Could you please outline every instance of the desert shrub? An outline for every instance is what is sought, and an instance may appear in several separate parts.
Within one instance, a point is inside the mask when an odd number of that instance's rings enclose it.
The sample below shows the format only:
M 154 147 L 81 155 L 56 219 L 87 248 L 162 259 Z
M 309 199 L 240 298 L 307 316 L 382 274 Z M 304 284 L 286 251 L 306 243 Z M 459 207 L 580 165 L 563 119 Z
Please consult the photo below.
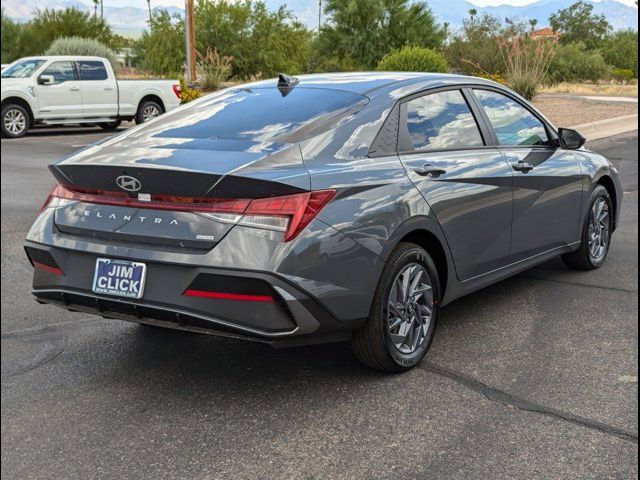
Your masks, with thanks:
M 155 75 L 162 76 L 176 76 L 184 70 L 185 58 L 185 44 L 184 21 L 178 16 L 172 16 L 165 10 L 156 8 L 153 12 L 150 23 L 149 31 L 145 30 L 135 44 L 136 62 L 138 67 Z
M 549 68 L 549 72 L 547 83 L 556 84 L 563 82 L 576 83 L 574 82 L 590 81 L 594 82 L 606 76 L 608 72 L 608 67 L 599 51 L 588 50 L 583 43 L 570 43 L 572 44 L 563 45 L 558 48 Z
M 106 58 L 109 62 L 116 73 L 120 66 L 116 56 L 115 52 L 105 45 L 97 40 L 89 38 L 73 37 L 61 38 L 54 41 L 44 54 L 47 55 L 66 55 L 89 56 L 94 56 Z
M 635 75 L 633 71 L 629 69 L 615 68 L 611 70 L 611 75 L 614 80 L 620 83 L 627 83 L 633 79 Z
M 232 70 L 232 57 L 228 56 L 221 56 L 218 52 L 216 48 L 207 47 L 205 54 L 197 52 L 198 58 L 198 66 L 200 83 L 203 89 L 208 90 L 215 90 L 219 87 L 220 83 L 228 79 Z
M 377 65 L 377 70 L 386 71 L 403 71 L 426 72 L 436 72 L 445 73 L 449 71 L 449 66 L 444 56 L 433 49 L 413 46 L 407 46 L 386 55 Z
M 479 17 L 473 15 L 469 18 L 463 20 L 463 28 L 453 35 L 445 50 L 446 57 L 450 65 L 457 71 L 465 74 L 472 75 L 478 72 L 493 73 L 503 73 L 505 68 L 503 58 L 500 52 L 498 36 L 504 28 L 500 20 L 496 17 L 485 14 Z
M 514 35 L 500 37 L 499 46 L 505 65 L 504 77 L 510 87 L 529 101 L 534 97 L 545 80 L 556 49 L 555 42 L 543 40 L 534 40 L 526 36 L 514 34 Z

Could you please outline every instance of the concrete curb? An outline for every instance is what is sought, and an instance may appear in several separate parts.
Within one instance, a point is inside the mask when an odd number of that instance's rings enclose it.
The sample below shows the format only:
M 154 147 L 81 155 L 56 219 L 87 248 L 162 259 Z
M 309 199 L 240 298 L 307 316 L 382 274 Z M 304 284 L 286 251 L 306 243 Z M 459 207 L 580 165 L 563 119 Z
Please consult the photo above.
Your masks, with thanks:
M 636 130 L 638 129 L 638 113 L 629 115 L 591 122 L 571 127 L 570 128 L 577 130 L 590 141 L 596 140 Z

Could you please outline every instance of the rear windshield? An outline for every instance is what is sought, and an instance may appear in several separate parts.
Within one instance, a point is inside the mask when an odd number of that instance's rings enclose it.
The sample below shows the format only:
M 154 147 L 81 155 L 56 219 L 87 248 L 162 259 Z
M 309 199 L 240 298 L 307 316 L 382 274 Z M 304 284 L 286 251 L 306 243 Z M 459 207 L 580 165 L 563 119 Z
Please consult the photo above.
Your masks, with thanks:
M 293 89 L 284 97 L 277 88 L 237 89 L 227 91 L 195 103 L 182 110 L 154 122 L 154 130 L 159 131 L 155 136 L 175 138 L 235 140 L 249 140 L 261 142 L 284 141 L 300 129 L 313 130 L 316 123 L 326 123 L 335 124 L 335 117 L 365 103 L 367 98 L 351 92 L 327 89 L 307 89 L 299 87 Z

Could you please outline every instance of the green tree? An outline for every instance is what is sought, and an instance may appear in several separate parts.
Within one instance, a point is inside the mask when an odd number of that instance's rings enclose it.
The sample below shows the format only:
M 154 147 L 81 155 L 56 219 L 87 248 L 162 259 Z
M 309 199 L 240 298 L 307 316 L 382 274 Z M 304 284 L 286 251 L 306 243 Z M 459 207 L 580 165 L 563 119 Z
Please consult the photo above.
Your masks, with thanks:
M 611 27 L 604 15 L 597 15 L 593 13 L 594 5 L 583 1 L 579 1 L 566 8 L 558 11 L 549 17 L 549 22 L 554 31 L 561 32 L 560 40 L 562 44 L 567 44 L 581 42 L 589 49 L 594 49 L 600 46 L 602 41 L 610 31 Z
M 608 37 L 604 40 L 601 52 L 607 64 L 620 69 L 630 70 L 637 79 L 638 75 L 638 32 L 633 30 L 626 30 L 622 31 L 618 31 Z
M 18 23 L 6 16 L 2 9 L 1 18 L 1 60 L 3 64 L 12 62 L 22 57 L 38 54 L 39 53 L 31 41 L 33 34 L 31 25 L 27 23 Z
M 270 12 L 263 1 L 244 0 L 240 1 L 219 0 L 215 1 L 199 0 L 196 6 L 197 47 L 200 52 L 205 52 L 209 48 L 216 48 L 220 55 L 233 57 L 231 73 L 233 77 L 242 79 L 254 76 L 271 76 L 280 72 L 299 73 L 307 70 L 311 50 L 310 41 L 312 36 L 305 26 L 296 20 L 292 13 L 284 7 Z
M 328 20 L 321 30 L 316 46 L 325 64 L 343 69 L 373 69 L 387 52 L 409 45 L 433 48 L 441 46 L 445 36 L 445 30 L 437 25 L 431 11 L 425 2 L 411 2 L 407 0 L 328 0 L 324 10 Z
M 63 37 L 79 37 L 96 39 L 111 47 L 117 40 L 107 23 L 102 19 L 75 8 L 69 8 L 62 10 L 37 10 L 34 19 L 30 22 L 32 27 L 34 47 L 37 52 L 44 52 L 54 40 Z
M 549 68 L 549 73 L 547 79 L 549 83 L 554 84 L 565 82 L 597 81 L 607 75 L 609 69 L 603 57 L 598 51 L 588 50 L 583 43 L 574 43 L 563 45 L 558 48 Z
M 464 20 L 462 29 L 458 34 L 454 35 L 445 51 L 448 60 L 455 70 L 467 74 L 504 74 L 504 60 L 500 52 L 498 37 L 504 32 L 504 27 L 498 18 L 487 14 L 478 17 L 470 13 L 470 17 Z
M 185 39 L 184 22 L 179 16 L 171 16 L 166 10 L 155 9 L 150 20 L 150 30 L 144 32 L 134 47 L 136 55 L 136 62 L 139 67 L 156 75 L 169 76 L 176 76 L 182 73 L 185 62 Z

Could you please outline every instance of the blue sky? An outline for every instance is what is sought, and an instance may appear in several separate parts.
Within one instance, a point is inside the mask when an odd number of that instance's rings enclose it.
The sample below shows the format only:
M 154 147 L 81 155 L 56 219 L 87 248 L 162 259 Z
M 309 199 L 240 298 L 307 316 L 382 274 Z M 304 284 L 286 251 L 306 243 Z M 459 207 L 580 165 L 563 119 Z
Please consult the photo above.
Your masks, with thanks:
M 509 5 L 519 6 L 534 3 L 535 0 L 468 0 L 480 6 L 492 6 L 508 4 Z M 135 3 L 140 3 L 141 8 L 147 6 L 146 0 L 105 0 L 105 4 L 112 6 L 136 6 Z M 171 6 L 184 7 L 184 0 L 151 0 L 152 6 Z M 635 5 L 635 0 L 617 0 L 623 3 L 631 6 Z M 283 4 L 287 3 L 286 0 L 282 0 Z

